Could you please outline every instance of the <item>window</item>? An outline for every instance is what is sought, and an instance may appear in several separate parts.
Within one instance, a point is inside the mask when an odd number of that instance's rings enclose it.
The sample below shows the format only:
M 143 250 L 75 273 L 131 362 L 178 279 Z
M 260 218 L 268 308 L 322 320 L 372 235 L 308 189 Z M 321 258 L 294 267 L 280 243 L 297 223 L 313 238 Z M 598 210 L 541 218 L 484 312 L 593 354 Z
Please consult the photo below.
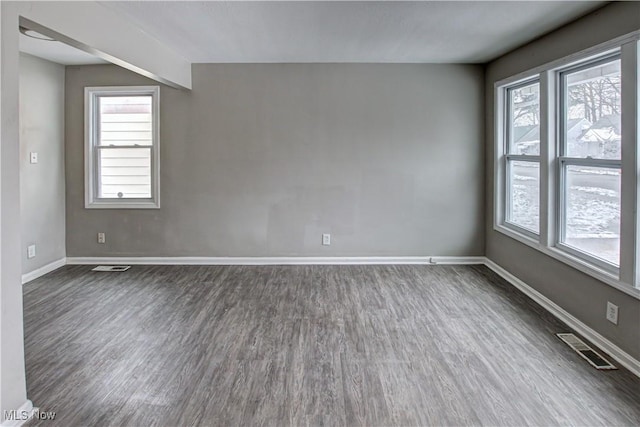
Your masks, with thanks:
M 559 244 L 577 256 L 590 258 L 590 261 L 608 269 L 619 267 L 620 251 L 620 236 L 621 142 L 622 138 L 621 125 L 621 63 L 618 55 L 580 64 L 560 72 L 561 92 L 560 150 L 561 184 L 559 191 L 561 199 L 561 214 L 559 224 Z
M 520 228 L 526 233 L 539 234 L 539 200 L 540 146 L 540 86 L 538 81 L 530 81 L 507 88 L 506 93 L 507 98 L 506 103 L 507 124 L 506 135 L 506 153 L 505 158 L 507 174 L 506 185 L 506 213 L 505 217 L 507 224 Z
M 640 30 L 618 39 L 505 79 L 495 84 L 495 166 L 494 229 L 640 299 L 640 169 L 637 162 L 640 154 L 639 128 L 640 68 Z
M 85 87 L 85 145 L 85 208 L 159 208 L 159 86 L 145 86 L 143 87 Z

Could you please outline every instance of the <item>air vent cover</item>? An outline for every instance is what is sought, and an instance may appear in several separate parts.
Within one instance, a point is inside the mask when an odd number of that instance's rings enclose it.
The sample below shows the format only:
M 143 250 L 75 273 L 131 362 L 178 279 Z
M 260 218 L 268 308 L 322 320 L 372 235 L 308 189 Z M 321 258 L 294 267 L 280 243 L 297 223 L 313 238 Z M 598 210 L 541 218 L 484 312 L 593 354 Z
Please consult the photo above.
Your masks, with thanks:
M 597 369 L 604 370 L 614 370 L 618 368 L 611 363 L 572 333 L 557 333 L 556 335 L 593 366 Z
M 122 272 L 127 270 L 131 267 L 129 266 L 120 265 L 116 266 L 98 266 L 92 269 L 92 271 L 109 272 Z

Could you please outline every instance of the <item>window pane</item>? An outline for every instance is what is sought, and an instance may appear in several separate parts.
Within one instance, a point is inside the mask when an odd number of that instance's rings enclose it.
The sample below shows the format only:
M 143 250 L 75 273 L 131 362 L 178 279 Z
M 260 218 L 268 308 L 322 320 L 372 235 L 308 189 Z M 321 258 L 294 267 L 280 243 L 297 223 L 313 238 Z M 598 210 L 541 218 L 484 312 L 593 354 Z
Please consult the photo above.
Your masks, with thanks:
M 137 148 L 114 148 L 104 147 L 99 149 L 100 162 L 99 175 L 99 198 L 151 198 L 151 150 L 149 147 Z
M 620 169 L 568 165 L 565 171 L 565 238 L 564 243 L 589 254 L 619 266 L 620 240 L 620 194 L 621 176 Z
M 510 115 L 509 120 L 509 154 L 539 155 L 540 151 L 540 101 L 539 94 L 540 90 L 539 83 L 536 83 L 515 89 L 508 90 Z
M 564 135 L 566 143 L 566 155 L 570 157 L 584 158 L 588 157 L 608 159 L 621 159 L 621 64 L 619 59 L 567 74 L 565 92 L 567 109 L 564 120 Z
M 539 175 L 540 167 L 538 162 L 510 161 L 508 166 L 509 180 L 508 198 L 509 202 L 508 216 L 507 221 L 514 224 L 539 234 Z
M 152 145 L 152 96 L 100 96 L 99 101 L 100 120 L 99 127 L 100 131 L 99 140 L 99 145 L 107 146 L 112 145 Z

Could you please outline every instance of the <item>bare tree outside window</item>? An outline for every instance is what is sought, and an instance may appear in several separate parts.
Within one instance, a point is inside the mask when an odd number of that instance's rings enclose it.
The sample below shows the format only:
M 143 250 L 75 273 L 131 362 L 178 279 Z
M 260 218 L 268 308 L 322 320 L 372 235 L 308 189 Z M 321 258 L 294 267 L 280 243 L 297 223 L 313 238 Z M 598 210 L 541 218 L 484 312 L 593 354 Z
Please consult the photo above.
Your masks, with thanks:
M 621 139 L 621 64 L 618 58 L 563 73 L 563 91 L 566 102 L 563 123 L 563 142 L 564 156 L 562 161 L 563 185 L 562 189 L 564 210 L 562 243 L 613 265 L 619 265 L 620 245 L 620 219 Z

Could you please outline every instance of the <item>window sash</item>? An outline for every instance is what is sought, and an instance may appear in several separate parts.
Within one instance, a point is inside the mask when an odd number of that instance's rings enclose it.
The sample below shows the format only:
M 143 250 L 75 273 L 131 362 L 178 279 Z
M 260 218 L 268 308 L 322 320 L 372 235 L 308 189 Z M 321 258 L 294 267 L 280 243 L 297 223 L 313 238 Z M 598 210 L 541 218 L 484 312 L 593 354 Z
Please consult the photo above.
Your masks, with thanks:
M 569 109 L 568 100 L 568 77 L 575 73 L 609 63 L 621 59 L 620 49 L 616 49 L 594 58 L 585 60 L 556 71 L 558 77 L 559 87 L 558 99 L 559 103 L 558 128 L 559 143 L 558 162 L 558 178 L 555 185 L 558 202 L 556 212 L 556 220 L 555 247 L 569 254 L 619 277 L 620 266 L 569 245 L 566 241 L 568 191 L 567 180 L 568 166 L 578 166 L 595 167 L 622 170 L 622 159 L 609 159 L 586 157 L 582 158 L 568 156 L 567 126 Z
M 567 78 L 571 74 L 621 59 L 621 55 L 619 49 L 616 50 L 590 60 L 582 61 L 576 64 L 557 71 L 560 86 L 559 97 L 559 101 L 560 111 L 558 127 L 559 137 L 560 142 L 559 147 L 559 157 L 567 157 L 568 150 L 567 131 L 566 127 L 568 119 L 568 98 L 567 93 L 568 89 Z
M 540 217 L 538 214 L 538 233 L 534 230 L 525 227 L 513 221 L 513 214 L 512 210 L 513 202 L 513 184 L 511 181 L 511 169 L 513 162 L 526 162 L 539 165 L 538 166 L 540 172 L 540 156 L 518 155 L 506 155 L 504 167 L 505 175 L 504 202 L 504 225 L 514 229 L 519 232 L 533 239 L 539 239 L 540 221 Z
M 512 154 L 513 124 L 514 119 L 513 115 L 512 100 L 513 91 L 536 84 L 540 85 L 540 80 L 539 76 L 534 76 L 523 80 L 509 86 L 504 89 L 504 98 L 503 102 L 504 108 L 504 135 L 502 147 L 503 157 L 502 167 L 504 172 L 504 182 L 502 190 L 503 196 L 503 200 L 502 225 L 512 229 L 532 239 L 539 240 L 539 232 L 527 228 L 512 221 L 513 189 L 511 179 L 510 166 L 514 161 L 536 163 L 540 165 L 541 155 L 517 154 Z M 538 223 L 538 230 L 540 230 L 540 223 Z M 537 219 L 540 221 L 540 215 Z
M 94 147 L 94 186 L 94 200 L 105 201 L 115 201 L 127 203 L 128 201 L 141 202 L 148 201 L 153 199 L 155 164 L 154 147 L 146 145 L 139 146 L 121 145 L 116 145 L 102 146 L 98 145 Z M 102 172 L 102 158 L 101 154 L 103 151 L 118 150 L 123 150 L 141 149 L 148 150 L 150 162 L 150 171 L 149 175 L 150 181 L 150 197 L 136 198 L 100 197 L 100 188 L 102 184 L 101 180 Z
M 536 76 L 509 86 L 505 88 L 504 93 L 505 98 L 504 100 L 505 116 L 504 143 L 503 152 L 507 155 L 515 155 L 517 154 L 512 154 L 513 124 L 514 119 L 511 99 L 513 91 L 536 84 L 540 85 L 540 78 Z M 517 155 L 520 156 L 526 156 L 539 157 L 539 155 Z
M 588 159 L 559 157 L 559 169 L 558 196 L 559 200 L 557 212 L 557 229 L 555 245 L 558 248 L 570 254 L 609 272 L 616 275 L 619 275 L 619 266 L 566 243 L 567 213 L 568 192 L 567 177 L 567 171 L 569 166 L 581 166 L 602 168 L 616 170 L 621 170 L 621 160 L 599 159 Z

